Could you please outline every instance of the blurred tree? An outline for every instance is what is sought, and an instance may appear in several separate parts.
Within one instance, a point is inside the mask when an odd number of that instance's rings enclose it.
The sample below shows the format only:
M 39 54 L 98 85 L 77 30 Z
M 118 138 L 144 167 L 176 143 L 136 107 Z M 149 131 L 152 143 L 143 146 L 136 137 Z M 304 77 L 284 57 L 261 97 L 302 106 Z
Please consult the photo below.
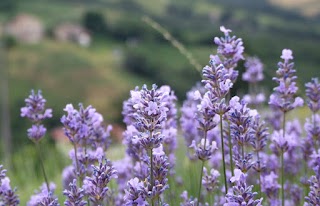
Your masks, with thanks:
M 1 122 L 1 136 L 3 141 L 2 143 L 3 147 L 3 151 L 5 163 L 7 168 L 11 168 L 11 164 L 12 144 L 12 140 L 10 123 L 11 117 L 10 119 L 9 96 L 9 69 L 7 64 L 6 63 L 7 56 L 10 50 L 15 44 L 15 42 L 13 38 L 7 37 L 3 37 L 0 42 L 0 69 L 1 95 Z
M 0 3 L 0 12 L 14 13 L 16 12 L 17 4 L 17 0 L 1 0 Z
M 108 29 L 106 22 L 103 15 L 100 12 L 96 11 L 89 11 L 85 13 L 83 17 L 83 26 L 95 35 L 105 35 Z

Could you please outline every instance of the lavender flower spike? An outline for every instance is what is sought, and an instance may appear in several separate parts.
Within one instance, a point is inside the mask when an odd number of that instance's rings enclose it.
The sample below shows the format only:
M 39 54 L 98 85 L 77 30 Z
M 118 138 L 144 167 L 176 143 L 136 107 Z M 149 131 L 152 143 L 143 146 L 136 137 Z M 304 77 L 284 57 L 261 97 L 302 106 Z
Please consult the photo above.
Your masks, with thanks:
M 92 165 L 93 169 L 93 173 L 92 177 L 87 177 L 84 182 L 83 188 L 84 188 L 86 194 L 89 195 L 89 200 L 94 203 L 97 204 L 102 204 L 106 199 L 107 198 L 108 184 L 112 178 L 117 178 L 117 172 L 114 168 L 109 160 L 105 160 L 104 164 L 101 160 L 98 167 Z
M 6 170 L 2 169 L 2 167 L 4 166 L 0 165 L 0 205 L 4 205 L 15 206 L 19 205 L 20 201 L 17 195 L 16 194 L 16 189 L 12 189 L 10 185 L 10 180 L 7 176 L 6 178 Z
M 269 104 L 274 107 L 279 109 L 283 112 L 285 113 L 295 108 L 303 105 L 303 99 L 299 97 L 294 98 L 294 96 L 297 92 L 298 88 L 295 81 L 298 78 L 295 76 L 296 70 L 293 69 L 294 64 L 292 61 L 290 64 L 289 60 L 293 59 L 292 55 L 292 51 L 287 49 L 282 50 L 282 54 L 281 58 L 285 61 L 283 62 L 279 62 L 278 65 L 277 76 L 272 79 L 277 82 L 279 84 L 278 86 L 274 88 L 274 92 L 270 97 Z
M 312 78 L 311 82 L 309 82 L 305 84 L 306 90 L 306 94 L 308 98 L 307 103 L 308 106 L 314 114 L 320 110 L 320 84 L 318 78 Z
M 27 99 L 25 99 L 26 105 L 26 106 L 21 108 L 21 115 L 22 117 L 26 117 L 31 120 L 33 124 L 32 127 L 27 130 L 29 139 L 31 139 L 33 142 L 38 143 L 44 136 L 46 132 L 46 129 L 41 123 L 44 119 L 53 117 L 52 116 L 52 109 L 45 109 L 45 105 L 46 101 L 43 97 L 40 90 L 36 94 L 32 89 L 31 93 Z
M 235 184 L 232 189 L 232 192 L 228 191 L 230 192 L 226 195 L 226 202 L 223 206 L 233 206 L 240 205 L 246 206 L 244 205 L 251 206 L 262 206 L 262 202 L 263 198 L 259 199 L 254 199 L 257 194 L 256 192 L 252 192 L 253 186 L 254 185 L 248 186 L 247 187 L 246 180 L 246 175 L 239 170 L 240 169 L 235 169 L 234 174 L 236 175 L 229 180 Z
M 77 188 L 77 183 L 75 178 L 72 183 L 69 184 L 70 190 L 64 190 L 63 193 L 68 199 L 64 202 L 65 206 L 82 206 L 86 205 L 86 201 L 83 200 L 84 194 L 84 190 L 80 188 Z
M 26 117 L 32 121 L 33 123 L 37 123 L 47 118 L 51 118 L 52 116 L 52 109 L 45 109 L 45 106 L 46 100 L 43 98 L 41 90 L 38 90 L 38 93 L 35 93 L 34 90 L 31 90 L 31 93 L 27 99 L 25 99 L 26 106 L 21 108 L 21 117 Z

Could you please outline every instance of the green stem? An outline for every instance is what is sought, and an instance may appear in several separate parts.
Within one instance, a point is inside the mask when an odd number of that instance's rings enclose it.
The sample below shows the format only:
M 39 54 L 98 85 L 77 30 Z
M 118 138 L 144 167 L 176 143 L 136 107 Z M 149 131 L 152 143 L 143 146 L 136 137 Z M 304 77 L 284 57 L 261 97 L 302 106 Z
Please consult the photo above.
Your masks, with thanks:
M 201 194 L 202 182 L 203 170 L 205 162 L 206 161 L 202 160 L 202 163 L 200 175 L 199 186 L 198 195 L 198 199 L 197 206 L 199 206 Z M 206 148 L 207 134 L 207 130 L 204 130 L 204 141 L 205 139 L 204 144 L 204 151 Z
M 223 161 L 223 171 L 224 177 L 225 189 L 225 193 L 226 195 L 228 191 L 226 172 L 225 159 L 224 150 L 224 144 L 223 131 L 222 114 L 220 114 L 220 127 L 221 141 L 222 151 L 221 149 Z
M 261 186 L 261 177 L 260 162 L 259 151 L 257 151 L 257 159 L 259 163 L 259 170 L 258 174 L 259 176 L 258 180 L 259 192 L 259 197 L 260 199 L 262 195 Z
M 229 123 L 228 129 L 229 135 L 228 133 L 229 148 L 230 160 L 230 164 L 232 176 L 234 176 L 233 160 L 232 144 L 231 139 L 231 132 L 230 125 Z
M 203 160 L 202 159 L 202 164 L 201 168 L 200 177 L 199 185 L 198 196 L 197 206 L 199 206 L 201 194 L 202 183 L 203 169 L 205 161 Z
M 77 178 L 78 182 L 77 180 L 79 187 L 81 185 L 80 180 L 80 174 L 78 162 L 77 153 L 77 148 L 75 143 L 73 143 L 75 155 L 76 169 L 76 174 Z
M 46 174 L 43 162 L 41 151 L 40 147 L 40 143 L 36 143 L 38 142 L 35 143 L 39 158 L 40 158 L 40 163 L 44 178 L 47 188 L 48 193 L 50 190 L 48 179 Z

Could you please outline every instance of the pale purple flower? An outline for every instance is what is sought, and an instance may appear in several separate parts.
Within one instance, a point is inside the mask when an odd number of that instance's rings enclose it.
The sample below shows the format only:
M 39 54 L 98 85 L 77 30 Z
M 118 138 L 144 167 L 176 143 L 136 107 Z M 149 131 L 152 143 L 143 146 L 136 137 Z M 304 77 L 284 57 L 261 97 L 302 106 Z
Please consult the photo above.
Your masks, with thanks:
M 284 62 L 279 62 L 278 65 L 277 76 L 272 79 L 277 82 L 278 86 L 274 88 L 274 93 L 270 96 L 269 105 L 278 109 L 285 113 L 297 107 L 299 107 L 303 105 L 303 99 L 299 97 L 294 97 L 298 89 L 295 81 L 297 78 L 295 75 L 296 71 L 293 69 L 294 63 L 290 63 L 289 60 L 294 58 L 292 56 L 292 52 L 293 51 L 284 49 L 282 57 L 283 55 Z
M 198 201 L 197 198 L 188 197 L 188 193 L 187 191 L 183 191 L 181 195 L 180 196 L 181 200 L 182 198 L 182 203 L 181 201 L 180 206 L 196 206 Z
M 212 58 L 211 59 L 220 64 L 221 63 L 224 65 L 227 70 L 232 82 L 235 82 L 238 75 L 238 71 L 234 69 L 236 68 L 239 61 L 239 60 L 244 59 L 243 54 L 244 50 L 243 43 L 242 39 L 235 36 L 230 36 L 231 30 L 221 26 L 220 29 L 224 34 L 224 37 L 215 37 L 214 39 L 214 43 L 218 46 L 217 51 L 218 55 Z
M 280 186 L 278 183 L 278 176 L 273 172 L 272 172 L 269 174 L 261 177 L 261 186 L 262 192 L 264 192 L 268 198 L 270 205 L 273 205 L 275 206 L 278 205 L 273 203 L 277 202 L 278 204 L 278 197 Z
M 203 138 L 202 138 L 199 144 L 196 144 L 195 140 L 193 140 L 191 145 L 189 147 L 193 149 L 194 153 L 195 156 L 199 158 L 198 159 L 205 161 L 210 159 L 215 151 L 219 148 L 217 148 L 217 143 L 214 141 L 211 142 L 207 141 Z
M 248 186 L 246 182 L 246 175 L 241 172 L 241 171 L 236 169 L 235 172 L 235 176 L 229 180 L 234 183 L 234 185 L 230 191 L 226 194 L 226 202 L 223 206 L 233 206 L 237 205 L 244 206 L 262 206 L 262 202 L 263 198 L 257 199 L 255 199 L 255 196 L 259 193 L 251 191 L 253 190 L 253 185 Z
M 117 172 L 112 165 L 110 161 L 106 159 L 103 163 L 102 159 L 99 163 L 99 166 L 92 166 L 93 170 L 93 173 L 91 177 L 87 176 L 84 182 L 84 186 L 83 186 L 85 194 L 89 196 L 90 203 L 91 202 L 95 204 L 103 204 L 104 202 L 107 198 L 107 193 L 109 190 L 108 184 L 112 178 L 117 178 Z
M 306 96 L 308 97 L 307 102 L 307 104 L 311 111 L 315 113 L 320 110 L 320 84 L 318 78 L 313 78 L 310 80 L 312 81 L 305 84 L 306 90 Z
M 138 178 L 134 178 L 130 180 L 129 180 L 127 184 L 128 189 L 125 192 L 124 200 L 125 202 L 125 206 L 147 206 L 149 205 L 146 199 L 145 193 L 143 192 L 144 190 L 144 184 Z
M 292 50 L 288 49 L 283 49 L 282 52 L 281 58 L 286 61 L 291 60 L 293 59 L 292 52 Z
M 145 109 L 146 112 L 148 112 L 148 115 L 156 114 L 157 113 L 157 109 L 158 109 L 157 103 L 156 103 L 152 101 L 148 102 L 148 105 Z
M 76 180 L 76 173 L 75 169 L 73 165 L 70 165 L 68 166 L 63 169 L 62 176 L 62 184 L 64 189 L 70 189 L 69 186 L 73 181 L 75 178 Z
M 79 104 L 79 110 L 74 109 L 73 104 L 67 104 L 64 110 L 68 113 L 62 116 L 61 121 L 64 127 L 65 134 L 73 144 L 90 145 L 93 141 L 90 137 L 97 135 L 97 131 L 101 125 L 103 121 L 102 115 L 97 112 L 91 105 L 86 108 L 84 108 L 82 104 Z M 92 139 L 96 139 L 94 136 Z M 104 131 L 107 133 L 109 131 Z M 102 138 L 105 139 L 107 138 Z
M 28 201 L 27 206 L 59 206 L 59 204 L 56 197 L 53 194 L 56 188 L 55 184 L 54 183 L 50 183 L 49 188 L 49 192 L 46 185 L 45 182 L 40 188 L 40 190 L 39 191 L 35 191 L 35 194 L 31 196 L 30 200 Z
M 235 169 L 234 172 L 234 177 L 233 175 L 230 179 L 230 182 L 234 183 L 239 181 L 241 176 L 242 175 L 246 175 L 239 169 Z
M 6 170 L 2 170 L 2 165 L 0 165 L 0 205 L 7 206 L 15 206 L 19 205 L 20 201 L 18 196 L 16 193 L 17 190 L 16 189 L 12 189 L 10 185 L 10 180 L 7 176 L 6 178 Z
M 29 139 L 37 143 L 38 142 L 42 139 L 42 136 L 43 138 L 46 132 L 46 128 L 41 124 L 42 125 L 32 125 L 32 127 L 27 130 Z
M 246 69 L 247 70 L 243 73 L 242 78 L 245 81 L 252 83 L 256 83 L 262 81 L 264 77 L 263 72 L 263 65 L 259 58 L 255 57 L 248 57 L 244 65 Z
M 67 198 L 68 199 L 64 202 L 65 206 L 84 206 L 88 203 L 87 202 L 83 200 L 84 196 L 84 191 L 82 188 L 78 188 L 76 179 L 74 179 L 72 183 L 70 183 L 69 187 L 71 188 L 68 190 L 64 190 L 63 193 Z
M 52 116 L 52 109 L 45 109 L 45 106 L 46 100 L 43 98 L 41 90 L 38 90 L 38 93 L 35 93 L 34 90 L 31 90 L 31 93 L 27 99 L 25 99 L 26 106 L 21 108 L 21 115 L 22 117 L 26 117 L 32 121 L 33 123 L 37 123 L 47 118 L 51 118 Z
M 210 172 L 209 174 L 207 170 L 204 166 L 203 170 L 202 185 L 206 188 L 207 192 L 211 192 L 216 188 L 219 186 L 219 178 L 220 174 L 218 170 L 212 169 L 211 168 Z
M 276 148 L 278 152 L 283 152 L 283 153 L 287 151 L 289 148 L 289 139 L 288 134 L 284 135 L 283 134 L 283 130 L 279 130 L 281 131 L 274 131 L 272 135 L 272 141 L 275 145 Z
M 320 189 L 319 191 L 320 185 L 320 168 L 319 163 L 314 169 L 315 175 L 311 177 L 309 181 L 310 187 L 310 192 L 309 192 L 307 197 L 305 197 L 305 200 L 308 206 L 315 206 L 320 205 Z

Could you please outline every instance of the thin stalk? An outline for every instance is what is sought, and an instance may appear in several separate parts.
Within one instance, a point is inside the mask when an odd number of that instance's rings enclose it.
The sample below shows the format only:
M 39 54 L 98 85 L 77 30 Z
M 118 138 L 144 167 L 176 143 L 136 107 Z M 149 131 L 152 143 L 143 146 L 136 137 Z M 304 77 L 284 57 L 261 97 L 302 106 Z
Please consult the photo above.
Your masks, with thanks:
M 201 194 L 202 183 L 203 169 L 205 161 L 203 160 L 202 159 L 202 164 L 201 168 L 200 177 L 199 185 L 198 196 L 197 206 L 199 206 Z
M 281 194 L 282 206 L 284 206 L 284 199 L 285 201 L 284 196 L 284 152 L 282 149 L 280 156 L 281 172 Z M 285 129 L 286 116 L 286 112 L 284 112 L 283 115 L 283 138 L 285 138 L 285 131 L 286 127 Z
M 245 156 L 244 153 L 244 143 L 242 143 L 241 145 L 242 157 L 243 161 Z
M 317 153 L 318 149 L 318 141 L 316 136 L 314 135 L 313 134 L 314 144 L 315 150 Z M 313 123 L 313 129 L 316 128 L 316 122 L 315 118 L 316 112 L 313 112 L 312 114 L 312 118 L 311 116 Z
M 153 188 L 154 184 L 153 169 L 153 150 L 152 147 L 149 151 L 150 161 L 150 174 L 151 188 Z M 151 205 L 154 206 L 154 200 L 155 199 L 151 198 Z
M 230 164 L 232 176 L 234 176 L 233 160 L 232 144 L 231 139 L 231 132 L 230 125 L 229 123 L 228 129 L 229 135 L 228 133 L 229 148 L 230 160 Z
M 41 143 L 35 143 L 39 158 L 40 158 L 40 163 L 44 178 L 47 188 L 48 193 L 50 190 L 48 179 L 46 174 L 44 166 L 41 152 L 40 146 L 39 144 Z
M 258 174 L 259 176 L 258 180 L 259 192 L 259 197 L 260 199 L 262 195 L 261 186 L 261 177 L 260 162 L 259 151 L 257 151 L 257 159 L 259 163 L 259 170 Z
M 75 143 L 73 143 L 75 155 L 76 169 L 76 174 L 77 178 L 78 182 L 77 180 L 79 187 L 81 185 L 80 180 L 80 174 L 78 162 L 77 153 L 77 148 Z
M 280 156 L 281 160 L 281 192 L 282 206 L 284 206 L 284 160 L 283 155 L 284 157 L 284 153 L 285 152 L 281 151 L 281 158 Z
M 309 176 L 307 175 L 308 173 L 307 165 L 307 161 L 304 161 L 304 176 L 305 178 Z M 309 188 L 307 184 L 304 184 L 304 192 L 305 196 L 308 196 L 308 190 Z
M 200 175 L 199 186 L 198 195 L 198 199 L 197 206 L 199 206 L 201 194 L 202 183 L 203 171 L 204 166 L 205 162 L 206 161 L 202 160 L 202 163 Z M 205 130 L 204 133 L 204 140 L 205 138 L 204 145 L 204 151 L 206 148 L 207 134 L 207 130 Z
M 220 114 L 220 115 L 220 125 L 221 141 L 222 149 L 221 153 L 222 151 L 223 165 L 223 171 L 224 177 L 225 189 L 225 193 L 226 195 L 228 191 L 227 184 L 226 169 L 225 162 L 224 147 L 223 129 L 222 116 L 222 114 Z

